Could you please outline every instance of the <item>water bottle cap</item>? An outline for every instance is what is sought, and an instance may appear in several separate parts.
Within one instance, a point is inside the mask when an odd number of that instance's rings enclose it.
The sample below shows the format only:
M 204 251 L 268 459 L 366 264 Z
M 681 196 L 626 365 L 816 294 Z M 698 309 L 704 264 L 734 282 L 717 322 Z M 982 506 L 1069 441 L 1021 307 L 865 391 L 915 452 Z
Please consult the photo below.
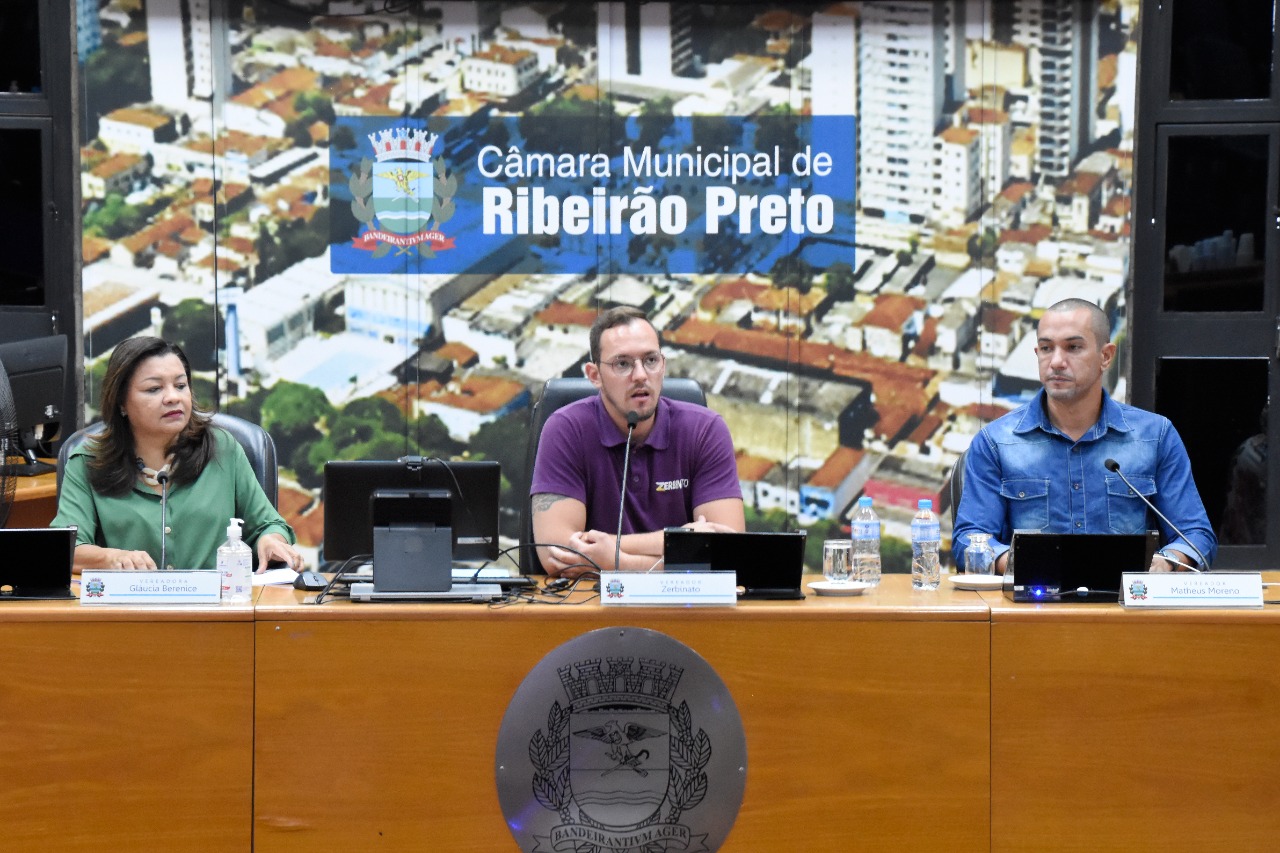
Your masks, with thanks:
M 861 496 L 858 501 L 858 505 L 861 507 L 868 507 L 872 506 L 872 498 L 868 496 Z
M 932 509 L 932 503 L 931 499 L 919 499 L 918 504 L 918 509 Z

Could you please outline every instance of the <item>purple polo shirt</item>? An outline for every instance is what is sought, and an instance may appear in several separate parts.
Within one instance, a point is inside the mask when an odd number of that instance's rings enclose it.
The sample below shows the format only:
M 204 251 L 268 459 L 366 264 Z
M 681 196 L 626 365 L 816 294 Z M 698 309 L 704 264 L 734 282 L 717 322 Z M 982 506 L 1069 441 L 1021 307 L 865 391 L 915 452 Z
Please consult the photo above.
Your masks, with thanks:
M 731 436 L 722 418 L 710 408 L 660 397 L 653 428 L 643 443 L 633 448 L 629 465 L 626 513 L 622 525 L 623 533 L 648 532 L 693 521 L 693 508 L 717 499 L 742 498 Z M 548 418 L 541 435 L 529 494 L 554 493 L 581 501 L 587 508 L 586 528 L 612 532 L 617 529 L 622 470 L 626 437 L 609 418 L 601 399 L 598 395 L 563 406 Z

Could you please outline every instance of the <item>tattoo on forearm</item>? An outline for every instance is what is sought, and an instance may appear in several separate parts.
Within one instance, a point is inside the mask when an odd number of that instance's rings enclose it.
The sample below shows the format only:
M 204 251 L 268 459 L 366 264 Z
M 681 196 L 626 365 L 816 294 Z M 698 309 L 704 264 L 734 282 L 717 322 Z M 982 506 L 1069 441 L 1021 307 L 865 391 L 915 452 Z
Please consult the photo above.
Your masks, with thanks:
M 534 513 L 542 512 L 547 510 L 555 503 L 559 501 L 568 499 L 568 497 L 563 495 L 552 493 L 539 493 L 532 497 L 531 505 Z

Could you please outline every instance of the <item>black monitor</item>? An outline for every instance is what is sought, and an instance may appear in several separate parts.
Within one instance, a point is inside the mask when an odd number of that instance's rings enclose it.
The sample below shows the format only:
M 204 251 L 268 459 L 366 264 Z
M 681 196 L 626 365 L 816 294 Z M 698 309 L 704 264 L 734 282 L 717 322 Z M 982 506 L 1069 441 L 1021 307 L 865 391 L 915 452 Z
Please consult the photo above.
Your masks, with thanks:
M 15 420 L 12 424 L 0 424 L 0 433 L 17 437 L 17 451 L 25 458 L 26 464 L 9 465 L 9 473 L 21 476 L 30 476 L 54 470 L 53 466 L 37 462 L 37 457 L 53 455 L 49 444 L 58 434 L 62 418 L 61 406 L 63 399 L 67 358 L 67 339 L 64 334 L 0 344 L 0 364 L 13 400 Z
M 325 464 L 323 489 L 324 517 L 323 558 L 326 563 L 341 562 L 373 551 L 373 519 L 371 513 L 371 498 L 376 490 L 443 490 L 450 493 L 454 560 L 495 560 L 499 552 L 498 529 L 501 467 L 497 461 L 446 461 L 433 458 L 406 457 L 400 460 L 370 460 L 330 461 Z

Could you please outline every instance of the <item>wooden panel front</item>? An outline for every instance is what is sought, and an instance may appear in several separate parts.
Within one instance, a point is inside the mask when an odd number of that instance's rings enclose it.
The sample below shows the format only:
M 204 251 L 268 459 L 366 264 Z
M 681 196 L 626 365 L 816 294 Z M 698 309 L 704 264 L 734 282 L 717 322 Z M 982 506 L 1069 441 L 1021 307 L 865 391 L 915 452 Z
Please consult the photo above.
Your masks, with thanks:
M 1280 620 L 1274 612 L 1230 614 L 1126 613 L 1112 605 L 1109 610 L 1071 612 L 1068 605 L 1060 612 L 1023 613 L 1021 621 L 1003 621 L 997 610 L 992 627 L 992 847 L 994 851 L 1184 851 L 1273 849 L 1280 835 L 1280 810 L 1275 807 L 1280 775 L 1280 742 L 1269 728 L 1280 715 L 1280 677 L 1265 655 L 1280 645 Z
M 595 628 L 626 625 L 658 630 L 686 644 L 705 658 L 730 688 L 743 720 L 749 757 L 745 799 L 725 851 L 986 850 L 989 842 L 989 623 L 981 600 L 891 590 L 851 604 L 814 600 L 713 610 L 630 609 L 606 611 L 593 602 L 579 607 L 522 607 L 499 610 L 473 607 L 350 605 L 280 608 L 278 621 L 258 607 L 255 849 L 264 853 L 342 849 L 492 851 L 517 848 L 501 814 L 495 784 L 495 746 L 502 717 L 519 684 L 540 659 L 558 645 Z
M 253 624 L 247 616 L 239 621 L 114 621 L 111 614 L 83 614 L 74 603 L 42 606 L 41 613 L 17 602 L 0 605 L 25 609 L 0 616 L 22 616 L 24 621 L 0 621 L 0 648 L 4 648 L 4 674 L 0 681 L 0 819 L 5 851 L 232 851 L 246 853 L 251 849 Z

